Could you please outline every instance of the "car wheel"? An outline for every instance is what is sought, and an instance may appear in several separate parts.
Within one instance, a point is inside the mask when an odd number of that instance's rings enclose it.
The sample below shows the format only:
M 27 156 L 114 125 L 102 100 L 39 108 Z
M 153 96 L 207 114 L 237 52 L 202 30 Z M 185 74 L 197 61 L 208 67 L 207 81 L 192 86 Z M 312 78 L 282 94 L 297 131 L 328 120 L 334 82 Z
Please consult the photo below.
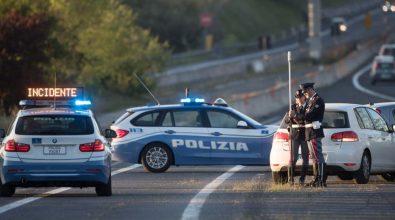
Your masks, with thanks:
M 352 180 L 354 177 L 352 173 L 341 173 L 337 175 L 339 176 L 338 177 L 342 180 Z
M 112 194 L 112 183 L 111 176 L 110 176 L 108 181 L 107 184 L 101 184 L 95 187 L 95 189 L 97 196 L 111 196 Z
M 15 192 L 15 188 L 16 190 L 15 186 L 5 185 L 0 183 L 0 196 L 3 197 L 11 197 Z
M 370 164 L 371 162 L 367 152 L 364 152 L 361 161 L 360 169 L 354 173 L 354 182 L 358 184 L 366 184 L 369 182 L 370 174 Z
M 395 180 L 395 173 L 385 173 L 381 174 L 382 178 L 387 181 L 392 182 L 394 182 Z
M 142 153 L 141 162 L 143 166 L 146 170 L 154 173 L 158 173 L 166 171 L 169 167 L 171 163 L 172 159 L 172 155 L 168 147 L 165 145 L 161 143 L 153 143 L 148 145 L 144 148 L 144 149 Z
M 285 172 L 272 172 L 272 178 L 275 184 L 283 184 L 287 183 L 287 173 Z

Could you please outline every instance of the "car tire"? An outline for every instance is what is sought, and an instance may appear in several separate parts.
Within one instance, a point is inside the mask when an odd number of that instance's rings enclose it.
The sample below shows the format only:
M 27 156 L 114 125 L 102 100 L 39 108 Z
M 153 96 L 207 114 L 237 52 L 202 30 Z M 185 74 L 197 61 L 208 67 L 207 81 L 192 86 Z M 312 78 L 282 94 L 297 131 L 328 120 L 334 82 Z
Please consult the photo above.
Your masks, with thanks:
M 15 192 L 16 188 L 15 186 L 5 185 L 0 183 L 0 196 L 3 197 L 11 197 Z
M 272 178 L 275 184 L 283 184 L 287 183 L 287 173 L 285 172 L 281 172 L 281 171 L 279 172 L 272 172 Z
M 95 189 L 97 196 L 111 196 L 112 194 L 112 182 L 111 177 L 110 175 L 108 182 L 105 184 L 101 184 L 95 187 Z
M 170 166 L 172 159 L 172 155 L 167 145 L 160 143 L 151 143 L 145 147 L 141 155 L 141 162 L 145 170 L 155 173 L 160 173 L 166 171 Z
M 394 182 L 395 180 L 395 173 L 388 173 L 390 172 L 381 174 L 381 177 L 385 180 L 390 182 Z
M 341 173 L 337 175 L 339 179 L 344 180 L 352 180 L 354 177 L 352 173 L 344 172 L 346 173 Z
M 370 174 L 370 166 L 371 162 L 367 152 L 365 151 L 363 154 L 361 161 L 360 169 L 354 173 L 354 182 L 358 184 L 366 184 L 369 182 Z

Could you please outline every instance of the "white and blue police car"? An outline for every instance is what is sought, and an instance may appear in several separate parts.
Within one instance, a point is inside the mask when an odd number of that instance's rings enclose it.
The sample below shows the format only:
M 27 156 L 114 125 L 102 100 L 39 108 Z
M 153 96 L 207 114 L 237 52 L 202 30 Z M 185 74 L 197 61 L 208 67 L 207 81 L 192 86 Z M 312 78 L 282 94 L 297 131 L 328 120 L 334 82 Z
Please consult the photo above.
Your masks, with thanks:
M 247 116 L 228 106 L 224 99 L 217 99 L 213 104 L 205 103 L 203 99 L 197 98 L 183 98 L 181 104 L 171 105 L 161 105 L 130 108 L 112 124 L 111 129 L 117 133 L 117 137 L 112 139 L 113 155 L 115 160 L 132 163 L 141 163 L 145 169 L 151 172 L 164 172 L 172 165 L 231 165 L 235 164 L 246 165 L 269 165 L 269 158 L 272 140 L 276 128 L 269 126 L 264 126 Z
M 109 143 L 101 134 L 99 126 L 94 117 L 92 111 L 87 108 L 91 101 L 79 100 L 59 100 L 66 94 L 70 97 L 75 97 L 77 93 L 64 93 L 58 91 L 51 95 L 57 95 L 58 100 L 24 100 L 20 101 L 21 108 L 6 135 L 4 129 L 0 129 L 0 138 L 4 138 L 0 150 L 0 196 L 13 196 L 16 187 L 46 187 L 59 186 L 82 187 L 95 187 L 98 196 L 108 196 L 112 195 L 111 180 L 111 151 Z M 38 96 L 29 97 L 51 98 L 50 89 L 44 89 L 37 92 Z M 106 130 L 106 136 L 111 137 L 111 132 Z M 55 88 L 61 90 L 66 88 Z

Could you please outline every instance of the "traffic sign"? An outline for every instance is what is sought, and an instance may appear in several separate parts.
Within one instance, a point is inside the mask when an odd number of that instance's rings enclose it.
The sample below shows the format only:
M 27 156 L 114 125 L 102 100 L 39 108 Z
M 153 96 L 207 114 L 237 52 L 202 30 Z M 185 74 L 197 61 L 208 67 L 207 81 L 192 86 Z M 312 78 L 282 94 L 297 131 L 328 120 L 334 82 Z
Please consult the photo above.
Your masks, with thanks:
M 201 14 L 200 15 L 200 26 L 206 28 L 211 27 L 213 22 L 213 18 L 212 14 L 208 13 L 203 13 Z

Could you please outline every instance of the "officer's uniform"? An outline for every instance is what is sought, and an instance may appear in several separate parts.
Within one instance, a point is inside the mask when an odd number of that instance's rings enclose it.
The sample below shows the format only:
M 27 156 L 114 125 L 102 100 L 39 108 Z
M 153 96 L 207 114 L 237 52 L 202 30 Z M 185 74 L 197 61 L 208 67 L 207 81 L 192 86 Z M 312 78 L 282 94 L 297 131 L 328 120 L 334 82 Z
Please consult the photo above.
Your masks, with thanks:
M 325 108 L 325 103 L 323 99 L 316 93 L 311 97 L 309 97 L 308 105 L 307 106 L 304 117 L 305 127 L 305 137 L 309 148 L 309 152 L 313 159 L 313 170 L 314 180 L 309 184 L 312 186 L 326 186 L 326 177 L 327 179 L 326 170 L 326 165 L 325 160 L 323 156 L 322 149 L 322 143 L 321 141 L 324 136 L 323 129 L 321 125 L 323 119 Z M 300 88 L 304 90 L 309 88 L 313 88 L 314 83 L 306 83 L 300 85 Z
M 308 154 L 308 148 L 307 143 L 305 140 L 305 127 L 304 122 L 301 118 L 304 116 L 307 105 L 307 103 L 303 103 L 302 107 L 296 104 L 291 105 L 291 109 L 296 113 L 290 117 L 286 114 L 285 123 L 287 123 L 291 134 L 291 150 L 293 154 L 292 158 L 290 158 L 288 169 L 288 178 L 289 176 L 288 183 L 294 183 L 293 175 L 294 176 L 295 165 L 298 159 L 299 147 L 301 148 L 301 154 L 303 163 L 300 175 L 299 183 L 304 184 L 306 174 L 307 174 L 309 162 Z M 304 95 L 302 90 L 298 90 L 295 95 L 295 99 Z

